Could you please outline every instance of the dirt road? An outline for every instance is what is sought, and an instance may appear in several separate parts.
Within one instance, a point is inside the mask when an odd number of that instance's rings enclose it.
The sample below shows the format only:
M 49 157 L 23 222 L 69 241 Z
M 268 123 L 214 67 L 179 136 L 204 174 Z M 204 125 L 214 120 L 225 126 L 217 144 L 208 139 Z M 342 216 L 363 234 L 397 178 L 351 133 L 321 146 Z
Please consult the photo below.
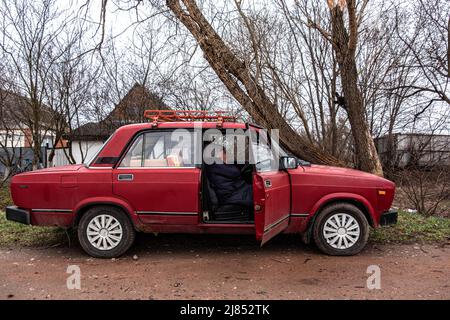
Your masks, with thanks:
M 281 236 L 261 249 L 250 236 L 192 235 L 140 235 L 130 253 L 119 259 L 100 260 L 87 257 L 78 245 L 55 248 L 0 248 L 0 299 L 324 299 L 450 299 L 450 246 L 430 245 L 369 245 L 362 254 L 352 257 L 331 257 L 323 255 L 312 246 L 302 245 L 295 236 Z M 81 289 L 67 290 L 66 279 L 70 275 L 66 273 L 68 265 L 79 265 L 81 272 Z M 368 265 L 378 265 L 381 271 L 381 289 L 367 290 Z

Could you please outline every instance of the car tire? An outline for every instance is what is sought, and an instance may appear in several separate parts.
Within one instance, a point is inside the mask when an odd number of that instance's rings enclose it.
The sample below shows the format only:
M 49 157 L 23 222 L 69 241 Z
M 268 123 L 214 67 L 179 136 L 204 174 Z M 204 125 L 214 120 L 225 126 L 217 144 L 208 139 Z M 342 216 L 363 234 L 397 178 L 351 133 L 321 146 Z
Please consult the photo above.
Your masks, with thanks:
M 97 206 L 88 210 L 81 218 L 78 227 L 78 237 L 80 244 L 86 253 L 93 257 L 100 258 L 115 258 L 121 256 L 130 248 L 134 241 L 135 237 L 135 231 L 130 220 L 123 211 L 117 208 L 109 206 Z
M 365 216 L 361 210 L 352 204 L 346 203 L 335 203 L 322 209 L 315 221 L 313 228 L 313 239 L 319 249 L 323 252 L 329 255 L 342 256 L 349 256 L 357 254 L 364 248 L 367 243 L 369 235 L 369 225 Z

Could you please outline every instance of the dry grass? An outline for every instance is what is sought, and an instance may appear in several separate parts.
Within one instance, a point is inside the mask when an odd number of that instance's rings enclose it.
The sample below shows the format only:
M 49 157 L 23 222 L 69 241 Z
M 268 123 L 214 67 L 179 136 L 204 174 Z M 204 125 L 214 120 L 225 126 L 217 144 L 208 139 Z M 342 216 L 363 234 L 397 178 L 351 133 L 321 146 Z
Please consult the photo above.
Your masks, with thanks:
M 54 227 L 43 227 L 23 225 L 23 224 L 7 221 L 4 212 L 0 212 L 0 247 L 44 247 L 67 243 L 67 238 L 66 233 L 63 229 Z
M 381 227 L 371 231 L 370 241 L 378 243 L 412 243 L 416 242 L 425 243 L 433 242 L 442 243 L 446 242 L 450 240 L 450 219 L 441 217 L 425 217 L 417 213 L 408 213 L 403 211 L 399 211 L 398 224 L 391 226 Z
M 23 224 L 7 221 L 5 216 L 4 209 L 7 206 L 13 204 L 10 196 L 9 188 L 6 186 L 0 188 L 0 246 L 5 247 L 33 247 L 52 246 L 57 244 L 64 243 L 68 240 L 65 232 L 63 229 L 54 227 L 42 227 L 23 225 Z

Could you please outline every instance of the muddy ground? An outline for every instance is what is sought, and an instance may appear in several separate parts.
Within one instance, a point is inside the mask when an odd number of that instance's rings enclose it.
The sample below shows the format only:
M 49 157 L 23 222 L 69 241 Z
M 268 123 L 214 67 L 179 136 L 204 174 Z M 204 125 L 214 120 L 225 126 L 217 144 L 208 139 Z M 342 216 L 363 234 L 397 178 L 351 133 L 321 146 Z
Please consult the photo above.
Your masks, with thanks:
M 360 255 L 352 257 L 333 257 L 322 255 L 315 247 L 301 244 L 297 237 L 292 235 L 280 236 L 262 248 L 249 236 L 199 235 L 140 235 L 135 245 L 126 256 L 119 259 L 100 260 L 87 257 L 78 245 L 49 248 L 0 248 L 0 299 L 450 299 L 450 245 L 437 244 L 433 245 L 378 245 L 370 244 Z M 81 272 L 81 289 L 68 290 L 66 282 L 69 275 L 66 271 L 69 265 L 79 265 Z M 368 290 L 367 285 L 367 269 L 369 265 L 378 265 L 381 271 L 381 289 Z

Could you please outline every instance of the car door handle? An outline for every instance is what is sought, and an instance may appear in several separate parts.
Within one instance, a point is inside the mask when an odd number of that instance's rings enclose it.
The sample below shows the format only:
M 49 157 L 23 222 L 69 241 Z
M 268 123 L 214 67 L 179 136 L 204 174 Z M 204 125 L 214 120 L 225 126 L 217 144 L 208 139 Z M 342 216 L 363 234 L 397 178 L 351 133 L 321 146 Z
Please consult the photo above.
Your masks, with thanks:
M 133 174 L 118 174 L 118 181 L 133 181 L 134 177 Z

